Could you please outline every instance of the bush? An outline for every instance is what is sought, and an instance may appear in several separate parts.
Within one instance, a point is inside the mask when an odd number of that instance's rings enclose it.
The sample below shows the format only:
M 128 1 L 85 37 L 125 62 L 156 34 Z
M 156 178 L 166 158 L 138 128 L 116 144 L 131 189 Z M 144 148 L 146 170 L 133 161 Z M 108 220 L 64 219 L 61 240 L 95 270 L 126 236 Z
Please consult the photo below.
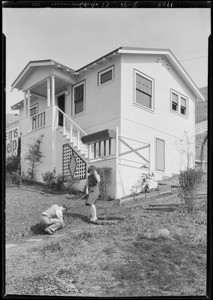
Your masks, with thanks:
M 47 185 L 47 186 L 51 188 L 55 188 L 57 191 L 61 191 L 64 185 L 65 178 L 64 175 L 60 174 L 56 175 L 56 169 L 55 169 L 51 172 L 52 171 L 48 171 L 43 174 L 42 175 L 44 181 Z
M 72 191 L 70 192 L 78 196 L 78 192 L 76 188 L 76 184 L 79 183 L 80 179 L 78 178 L 70 177 L 66 179 L 66 186 L 69 191 Z
M 6 162 L 6 171 L 9 173 L 12 180 L 12 183 L 17 184 L 15 185 L 19 186 L 21 182 L 21 170 L 20 159 L 20 155 L 16 155 L 12 154 L 11 156 L 7 157 Z
M 41 151 L 41 146 L 43 135 L 39 135 L 41 136 L 37 139 L 36 140 L 34 144 L 29 145 L 29 149 L 27 153 L 26 152 L 25 160 L 28 160 L 30 164 L 31 167 L 28 170 L 28 172 L 29 180 L 33 180 L 32 181 L 36 179 L 36 164 L 40 162 L 43 155 Z
M 189 169 L 185 171 L 181 171 L 179 177 L 179 181 L 180 187 L 179 196 L 184 202 L 186 206 L 188 211 L 193 211 L 194 207 L 194 195 L 199 186 L 200 182 L 201 184 L 203 172 L 201 170 L 197 169 Z
M 109 185 L 111 182 L 111 178 L 112 168 L 110 167 L 104 167 L 100 168 L 101 167 L 97 168 L 97 172 L 100 176 L 101 181 L 99 185 L 100 190 L 100 194 L 103 200 L 108 200 L 108 191 L 107 189 Z
M 18 171 L 20 164 L 20 157 L 17 155 L 12 154 L 12 156 L 11 154 L 8 158 L 7 156 L 6 163 L 6 168 L 7 172 L 8 172 L 12 175 L 13 173 Z

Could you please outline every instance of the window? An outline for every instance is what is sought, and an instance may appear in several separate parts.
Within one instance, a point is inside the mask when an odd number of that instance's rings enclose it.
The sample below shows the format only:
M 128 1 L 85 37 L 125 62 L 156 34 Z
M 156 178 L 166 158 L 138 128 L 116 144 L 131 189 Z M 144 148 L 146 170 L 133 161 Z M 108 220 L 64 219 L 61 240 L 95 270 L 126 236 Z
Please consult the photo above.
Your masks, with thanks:
M 30 116 L 36 115 L 38 112 L 38 104 L 36 104 L 30 107 Z
M 135 72 L 135 103 L 136 103 L 145 107 L 149 109 L 153 109 L 153 80 L 150 78 L 138 72 Z
M 114 66 L 111 67 L 106 69 L 98 73 L 98 85 L 101 85 L 113 80 L 114 78 Z
M 187 115 L 188 111 L 187 112 L 188 98 L 184 96 L 177 92 L 173 91 L 171 91 L 171 110 L 177 112 L 178 114 Z
M 156 139 L 156 170 L 158 171 L 165 172 L 165 141 L 161 139 L 157 138 Z
M 84 111 L 85 93 L 85 82 L 79 84 L 74 87 L 74 98 L 73 96 L 74 102 L 74 110 L 73 108 L 74 114 L 76 114 L 80 113 Z
M 187 115 L 186 114 L 186 99 L 182 97 L 181 98 L 181 112 L 180 110 L 181 114 Z
M 172 93 L 172 108 L 174 111 L 178 111 L 178 95 L 174 93 Z

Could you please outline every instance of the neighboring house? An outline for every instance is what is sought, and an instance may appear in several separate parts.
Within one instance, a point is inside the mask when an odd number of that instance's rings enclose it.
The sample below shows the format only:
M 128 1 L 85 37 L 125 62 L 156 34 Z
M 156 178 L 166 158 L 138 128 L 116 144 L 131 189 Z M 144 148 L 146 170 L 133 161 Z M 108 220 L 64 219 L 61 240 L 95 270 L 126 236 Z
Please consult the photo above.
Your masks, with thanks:
M 207 126 L 208 128 L 207 120 L 204 121 L 196 124 L 195 125 L 195 133 L 196 135 L 207 132 Z
M 84 187 L 87 167 L 92 164 L 101 167 L 107 166 L 112 168 L 112 182 L 108 191 L 111 198 L 119 198 L 131 194 L 140 177 L 141 172 L 154 172 L 156 180 L 177 174 L 188 166 L 194 167 L 195 153 L 195 102 L 199 99 L 204 100 L 203 96 L 195 84 L 169 49 L 150 49 L 121 47 L 76 71 L 51 59 L 46 60 L 29 62 L 11 86 L 24 92 L 24 99 L 11 108 L 20 110 L 20 130 L 22 134 L 21 157 L 22 171 L 26 172 L 29 166 L 24 158 L 30 144 L 42 134 L 44 135 L 41 146 L 43 154 L 42 163 L 37 165 L 37 179 L 42 182 L 42 173 L 56 169 L 57 173 L 80 178 L 80 188 Z
M 196 102 L 195 107 L 195 124 L 200 123 L 207 120 L 208 118 L 208 87 L 204 87 L 199 89 L 202 94 L 204 97 L 205 101 L 199 100 Z
M 19 115 L 17 114 L 7 114 L 6 117 L 6 157 L 7 157 L 13 154 L 17 154 L 18 144 L 18 138 L 20 133 L 19 128 Z

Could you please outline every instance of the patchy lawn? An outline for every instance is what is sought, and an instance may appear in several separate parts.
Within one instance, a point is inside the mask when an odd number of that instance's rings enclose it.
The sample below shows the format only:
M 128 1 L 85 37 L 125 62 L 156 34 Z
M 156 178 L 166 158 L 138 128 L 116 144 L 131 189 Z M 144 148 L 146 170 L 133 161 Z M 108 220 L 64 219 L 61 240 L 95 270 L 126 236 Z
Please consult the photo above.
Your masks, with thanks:
M 206 197 L 198 198 L 196 205 L 197 209 L 192 213 L 187 213 L 182 210 L 179 199 L 175 195 L 152 199 L 133 201 L 120 206 L 114 201 L 107 202 L 99 201 L 97 205 L 98 216 L 126 217 L 113 225 L 94 225 L 87 222 L 91 211 L 85 204 L 85 199 L 74 204 L 76 197 L 67 200 L 66 194 L 54 195 L 44 192 L 40 186 L 21 186 L 21 189 L 14 186 L 8 186 L 6 192 L 6 242 L 18 245 L 7 250 L 6 265 L 6 293 L 20 295 L 55 295 L 116 297 L 137 296 L 187 296 L 206 295 Z M 52 236 L 45 235 L 39 225 L 40 213 L 53 204 L 61 204 L 65 202 L 75 205 L 64 216 L 66 227 Z M 31 243 L 26 241 L 30 238 L 40 238 L 39 242 Z

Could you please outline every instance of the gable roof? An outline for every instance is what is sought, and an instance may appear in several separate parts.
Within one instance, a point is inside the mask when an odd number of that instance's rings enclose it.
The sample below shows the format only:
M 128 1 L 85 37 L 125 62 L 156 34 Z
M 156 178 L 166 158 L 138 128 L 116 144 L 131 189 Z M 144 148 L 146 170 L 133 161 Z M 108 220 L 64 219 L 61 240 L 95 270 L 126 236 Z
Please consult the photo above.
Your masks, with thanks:
M 87 68 L 92 65 L 96 65 L 99 61 L 104 61 L 108 58 L 120 54 L 132 54 L 139 55 L 137 54 L 149 55 L 151 54 L 164 56 L 184 81 L 198 100 L 199 99 L 205 101 L 205 99 L 199 88 L 196 85 L 187 72 L 179 62 L 175 56 L 170 49 L 147 48 L 133 47 L 124 47 L 122 46 L 99 58 L 92 62 L 77 70 L 74 70 L 51 59 L 35 61 L 30 61 L 27 65 L 19 75 L 12 85 L 12 89 L 21 87 L 21 84 L 29 74 L 31 68 L 31 72 L 34 67 L 45 66 L 51 66 L 56 67 L 68 72 L 72 75 L 76 75 L 81 73 L 83 71 L 87 71 Z
M 19 88 L 21 89 L 22 82 L 24 82 L 26 78 L 30 75 L 35 67 L 40 67 L 51 66 L 68 72 L 72 74 L 73 74 L 77 73 L 72 69 L 71 68 L 66 66 L 51 59 L 46 59 L 48 60 L 42 60 L 30 61 L 18 76 L 11 86 L 11 91 L 15 88 L 19 89 Z

